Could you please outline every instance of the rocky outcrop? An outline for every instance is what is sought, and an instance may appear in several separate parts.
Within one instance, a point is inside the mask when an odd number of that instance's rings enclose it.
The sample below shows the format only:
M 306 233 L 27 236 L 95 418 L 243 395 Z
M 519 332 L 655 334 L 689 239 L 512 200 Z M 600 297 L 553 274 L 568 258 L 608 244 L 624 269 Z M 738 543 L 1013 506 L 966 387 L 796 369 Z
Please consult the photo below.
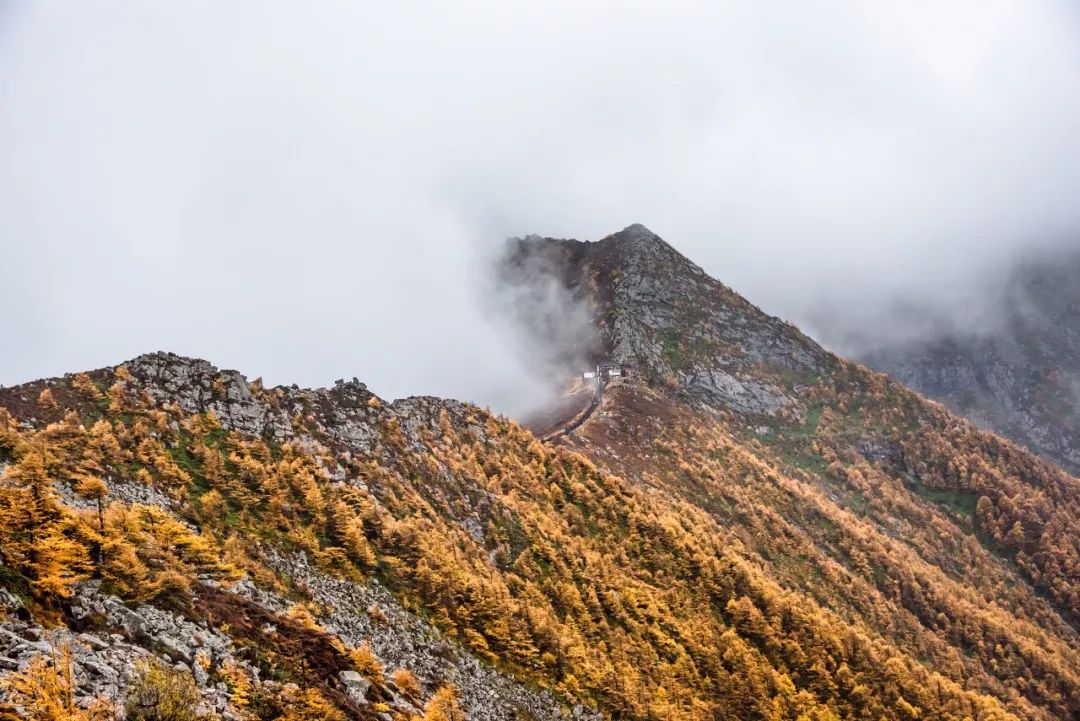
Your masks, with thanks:
M 259 670 L 247 662 L 228 635 L 206 624 L 148 604 L 129 604 L 101 591 L 97 582 L 81 583 L 68 608 L 70 627 L 50 629 L 20 617 L 21 601 L 5 590 L 0 596 L 7 617 L 0 622 L 0 673 L 26 670 L 35 657 L 54 661 L 63 648 L 70 649 L 77 704 L 85 708 L 103 699 L 122 712 L 126 694 L 144 661 L 154 659 L 191 676 L 203 699 L 203 712 L 214 711 L 226 719 L 239 718 L 230 703 L 229 688 L 211 673 L 229 664 L 239 665 L 259 684 L 275 684 L 270 680 L 259 680 Z M 379 583 L 360 584 L 333 578 L 311 567 L 304 557 L 271 553 L 271 564 L 277 572 L 290 574 L 328 614 L 318 620 L 328 633 L 351 646 L 367 645 L 389 673 L 407 668 L 421 681 L 425 698 L 449 681 L 458 689 L 463 709 L 472 721 L 525 718 L 537 721 L 561 721 L 569 717 L 582 721 L 598 721 L 602 716 L 579 705 L 564 711 L 564 703 L 547 691 L 534 691 L 484 663 L 407 610 Z M 230 591 L 281 617 L 296 603 L 244 580 Z M 371 681 L 346 668 L 327 681 L 362 706 L 370 703 Z M 400 713 L 420 715 L 422 704 L 387 682 L 380 690 L 381 703 Z M 279 631 L 269 627 L 263 632 L 271 635 Z
M 236 655 L 231 640 L 222 634 L 184 619 L 174 613 L 145 604 L 126 605 L 117 598 L 101 592 L 96 582 L 87 582 L 80 586 L 70 605 L 71 628 L 46 629 L 42 625 L 19 619 L 15 612 L 22 604 L 9 594 L 3 601 L 9 616 L 0 623 L 0 668 L 10 671 L 25 671 L 36 656 L 54 660 L 63 648 L 71 651 L 76 703 L 85 709 L 98 700 L 110 701 L 121 713 L 126 693 L 138 671 L 139 664 L 152 658 L 192 676 L 203 697 L 203 712 L 215 711 L 228 718 L 232 715 L 225 684 L 212 684 L 205 668 L 229 662 L 244 664 Z
M 312 567 L 302 555 L 289 556 L 274 554 L 270 563 L 278 572 L 287 574 L 306 588 L 316 602 L 329 611 L 318 620 L 326 629 L 350 645 L 367 644 L 389 673 L 401 667 L 414 673 L 429 694 L 448 681 L 459 690 L 462 706 L 471 720 L 478 721 L 499 721 L 517 718 L 551 721 L 564 719 L 562 704 L 551 692 L 530 690 L 484 663 L 402 606 L 388 591 L 375 581 L 359 584 L 331 577 Z M 244 582 L 237 591 L 268 609 L 284 612 L 290 604 L 288 600 Z M 583 721 L 599 721 L 601 715 L 580 706 L 570 708 L 571 718 Z M 395 691 L 395 702 L 406 706 L 410 701 Z

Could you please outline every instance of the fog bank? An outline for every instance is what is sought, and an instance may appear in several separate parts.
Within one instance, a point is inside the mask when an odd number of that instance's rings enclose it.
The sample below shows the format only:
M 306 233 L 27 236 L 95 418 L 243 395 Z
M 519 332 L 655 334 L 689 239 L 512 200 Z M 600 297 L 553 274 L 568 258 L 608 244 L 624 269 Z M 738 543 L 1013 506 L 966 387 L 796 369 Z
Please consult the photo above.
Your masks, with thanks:
M 881 320 L 900 302 L 947 319 L 986 317 L 986 291 L 1010 261 L 1078 244 L 1080 165 L 1080 21 L 1068 2 L 851 3 L 602 3 L 410 5 L 349 2 L 0 4 L 0 227 L 7 302 L 0 384 L 108 364 L 156 348 L 199 356 L 273 383 L 326 384 L 355 375 L 386 397 L 425 393 L 462 397 L 515 413 L 538 397 L 529 361 L 538 352 L 507 331 L 477 289 L 501 239 L 529 233 L 594 240 L 636 221 L 649 226 L 714 275 L 772 313 L 789 318 L 833 345 L 914 329 Z

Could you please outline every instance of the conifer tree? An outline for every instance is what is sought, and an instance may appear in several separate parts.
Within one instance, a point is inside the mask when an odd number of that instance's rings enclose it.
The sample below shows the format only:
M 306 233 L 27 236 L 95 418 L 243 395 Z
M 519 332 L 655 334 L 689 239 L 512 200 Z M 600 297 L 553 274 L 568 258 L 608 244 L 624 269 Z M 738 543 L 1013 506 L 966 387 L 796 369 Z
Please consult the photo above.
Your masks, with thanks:
M 51 657 L 40 655 L 34 657 L 27 668 L 11 674 L 2 684 L 11 705 L 23 708 L 26 714 L 10 717 L 39 721 L 112 721 L 116 716 L 110 704 L 98 698 L 87 708 L 80 707 L 75 701 L 76 682 L 74 678 L 72 653 L 69 646 L 64 645 L 53 649 Z
M 440 687 L 425 706 L 423 721 L 465 721 L 466 717 L 460 705 L 456 691 L 453 686 L 448 684 Z

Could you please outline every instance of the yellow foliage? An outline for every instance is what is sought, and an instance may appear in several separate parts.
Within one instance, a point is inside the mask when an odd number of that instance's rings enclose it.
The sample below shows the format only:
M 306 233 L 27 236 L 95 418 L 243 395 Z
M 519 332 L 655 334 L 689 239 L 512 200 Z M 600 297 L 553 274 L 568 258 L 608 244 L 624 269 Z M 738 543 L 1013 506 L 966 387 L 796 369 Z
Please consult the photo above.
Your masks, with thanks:
M 458 700 L 456 691 L 452 685 L 447 684 L 443 686 L 436 692 L 425 706 L 423 721 L 465 721 L 466 718 Z
M 368 644 L 364 643 L 359 647 L 353 649 L 349 652 L 349 656 L 355 670 L 372 682 L 377 683 L 383 681 L 383 667 L 371 650 Z
M 52 411 L 58 409 L 58 405 L 50 389 L 47 387 L 41 391 L 37 400 L 37 404 L 43 409 Z
M 298 688 L 292 687 L 286 689 L 283 695 L 285 712 L 274 721 L 347 721 L 347 717 L 322 694 L 317 688 Z
M 295 621 L 305 628 L 322 631 L 322 627 L 318 624 L 307 605 L 300 603 L 294 603 L 286 612 L 285 616 Z
M 199 504 L 203 516 L 207 521 L 217 525 L 221 524 L 224 520 L 227 510 L 227 506 L 223 496 L 217 489 L 211 489 L 200 497 Z
M 26 711 L 25 716 L 4 713 L 4 717 L 12 719 L 21 718 L 31 721 L 106 721 L 114 718 L 113 709 L 103 700 L 98 700 L 88 709 L 79 708 L 75 702 L 75 682 L 73 676 L 72 653 L 67 645 L 54 649 L 51 658 L 44 656 L 35 656 L 26 671 L 16 671 L 0 682 L 11 705 L 23 707 Z
M 33 544 L 31 549 L 33 578 L 35 592 L 44 597 L 66 598 L 70 596 L 75 583 L 90 576 L 91 564 L 87 547 L 81 543 L 73 540 L 64 533 L 67 522 L 53 526 L 40 535 Z
M 91 400 L 96 400 L 102 397 L 99 389 L 86 373 L 78 373 L 72 379 L 72 387 Z
M 194 721 L 206 717 L 197 710 L 202 702 L 202 698 L 191 675 L 168 666 L 155 659 L 141 662 L 136 666 L 136 675 L 127 691 L 124 702 L 125 721 Z
M 397 687 L 402 693 L 411 698 L 419 698 L 422 691 L 420 683 L 416 676 L 410 670 L 403 668 L 398 668 L 392 675 L 392 680 Z

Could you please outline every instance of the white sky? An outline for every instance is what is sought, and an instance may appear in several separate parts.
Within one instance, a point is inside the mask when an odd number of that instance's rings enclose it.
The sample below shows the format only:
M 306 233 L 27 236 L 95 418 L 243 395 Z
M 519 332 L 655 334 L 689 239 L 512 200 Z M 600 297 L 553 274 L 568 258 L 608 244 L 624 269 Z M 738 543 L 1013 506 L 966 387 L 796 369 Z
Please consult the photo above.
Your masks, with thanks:
M 921 2 L 482 3 L 106 2 L 0 2 L 0 264 L 7 311 L 0 335 L 0 384 L 106 365 L 158 348 L 198 356 L 271 382 L 321 385 L 356 375 L 385 397 L 434 392 L 515 410 L 529 362 L 476 302 L 479 268 L 503 237 L 531 233 L 594 240 L 634 222 L 644 223 L 753 302 L 827 336 L 881 326 L 881 310 L 899 296 L 960 310 L 1006 257 L 1080 242 L 1080 16 L 1067 2 L 1004 0 Z

